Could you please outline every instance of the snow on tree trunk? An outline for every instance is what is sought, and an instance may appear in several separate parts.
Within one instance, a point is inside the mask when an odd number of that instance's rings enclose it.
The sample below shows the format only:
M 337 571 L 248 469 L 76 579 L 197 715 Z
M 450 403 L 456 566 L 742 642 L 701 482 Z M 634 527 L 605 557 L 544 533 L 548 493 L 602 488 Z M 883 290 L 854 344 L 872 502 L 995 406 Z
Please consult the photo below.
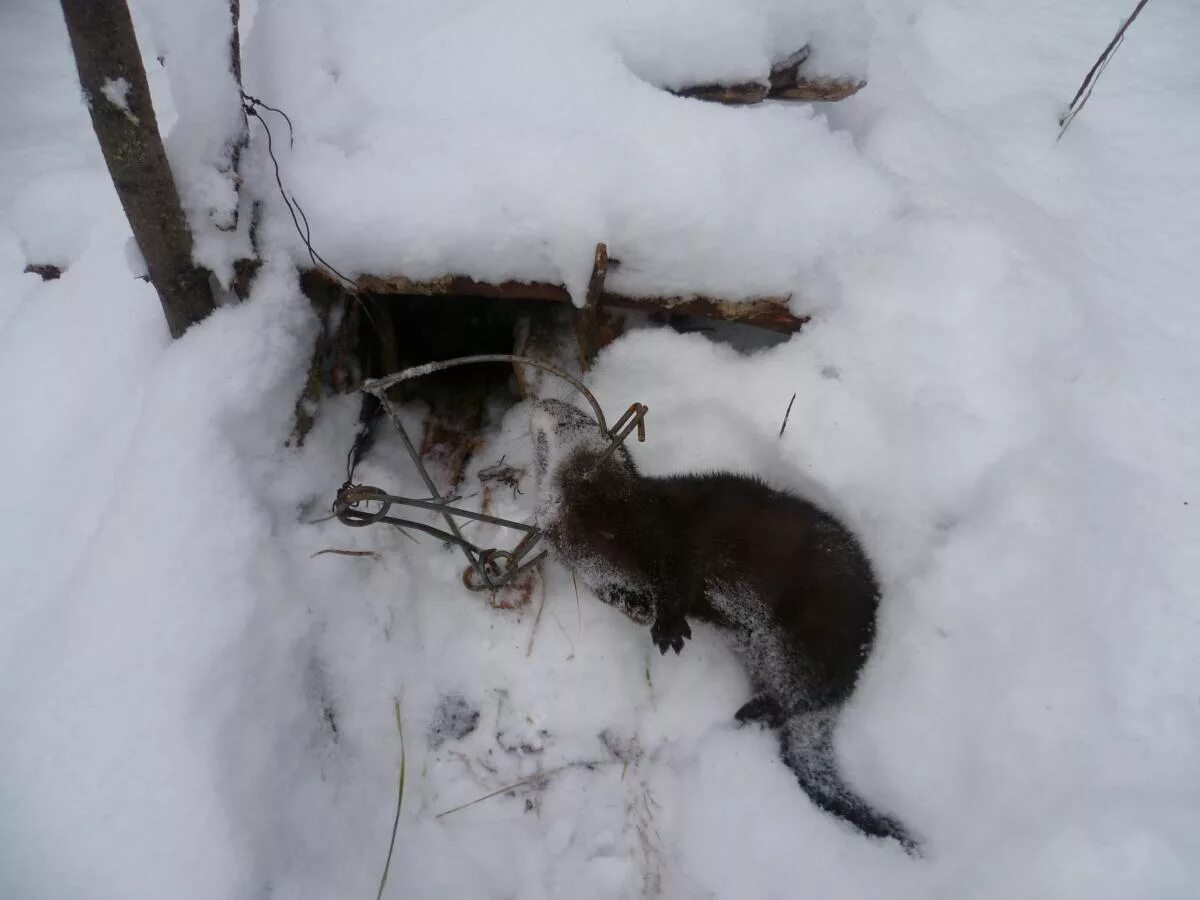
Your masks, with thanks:
M 91 120 L 118 195 L 147 267 L 152 282 L 158 292 L 171 334 L 177 337 L 213 310 L 214 302 L 206 271 L 192 262 L 192 240 L 162 143 L 130 15 L 125 0 L 62 0 L 61 4 Z
M 226 288 L 232 285 L 238 260 L 254 256 L 250 238 L 250 214 L 239 215 L 241 174 L 250 135 L 241 97 L 240 2 L 227 0 L 137 0 L 138 26 L 145 25 L 146 59 L 157 56 L 164 72 L 175 117 L 165 138 L 165 146 L 194 242 L 193 255 L 197 263 L 209 269 Z

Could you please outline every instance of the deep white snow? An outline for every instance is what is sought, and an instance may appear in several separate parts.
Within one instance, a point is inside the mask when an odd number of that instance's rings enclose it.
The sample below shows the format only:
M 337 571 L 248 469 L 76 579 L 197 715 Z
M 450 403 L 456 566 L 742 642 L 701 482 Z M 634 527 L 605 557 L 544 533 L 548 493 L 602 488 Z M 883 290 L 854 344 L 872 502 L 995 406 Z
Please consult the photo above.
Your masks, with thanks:
M 725 466 L 823 496 L 862 537 L 885 586 L 878 643 L 839 734 L 842 767 L 859 791 L 924 837 L 923 859 L 863 838 L 813 808 L 779 760 L 772 735 L 731 723 L 749 689 L 728 647 L 702 626 L 680 656 L 659 657 L 647 634 L 547 566 L 543 613 L 495 611 L 461 587 L 462 558 L 431 540 L 319 521 L 343 475 L 357 398 L 328 400 L 302 450 L 285 446 L 317 323 L 293 275 L 302 254 L 253 122 L 243 190 L 264 200 L 263 270 L 252 293 L 171 343 L 153 290 L 129 272 L 128 231 L 93 137 L 56 4 L 14 0 L 0 7 L 0 819 L 0 897 L 373 897 L 387 850 L 401 753 L 392 702 L 401 701 L 408 779 L 386 897 L 1189 898 L 1200 892 L 1200 303 L 1200 13 L 1181 0 L 1149 3 L 1070 131 L 1056 143 L 1058 115 L 1133 3 L 1125 0 L 819 0 L 304 2 L 242 4 L 246 90 L 292 115 L 297 134 L 271 118 L 284 178 L 309 215 L 317 248 L 342 270 L 561 279 L 578 292 L 599 239 L 622 261 L 617 288 L 789 294 L 814 321 L 788 343 L 746 355 L 694 333 L 631 332 L 604 351 L 589 380 L 612 417 L 635 400 L 649 404 L 648 441 L 632 451 L 651 474 Z M 228 5 L 141 0 L 133 6 L 153 91 L 201 258 L 224 279 L 248 235 L 216 229 L 233 196 L 219 156 L 239 117 L 222 61 Z M 730 109 L 672 97 L 657 86 L 760 75 L 805 40 L 823 71 L 866 75 L 868 88 L 836 106 Z M 469 469 L 529 459 L 525 408 L 498 419 Z M 413 496 L 422 487 L 386 429 L 358 478 Z M 533 480 L 494 499 L 498 514 L 531 515 Z M 28 262 L 65 266 L 56 282 L 21 273 Z M 380 560 L 311 554 L 329 547 L 377 550 Z M 437 815 L 524 780 L 516 791 Z M 791 394 L 797 394 L 786 434 L 775 437 Z

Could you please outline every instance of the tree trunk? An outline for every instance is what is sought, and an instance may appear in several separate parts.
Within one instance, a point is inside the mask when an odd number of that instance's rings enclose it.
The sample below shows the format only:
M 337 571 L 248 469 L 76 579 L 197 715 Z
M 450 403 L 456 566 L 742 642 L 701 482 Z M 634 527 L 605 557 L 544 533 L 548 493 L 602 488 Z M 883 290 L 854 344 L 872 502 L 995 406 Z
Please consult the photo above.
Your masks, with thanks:
M 242 153 L 249 144 L 249 127 L 244 105 L 239 98 L 242 111 L 239 133 L 230 146 L 228 175 L 233 186 L 235 200 L 230 223 L 216 226 L 222 231 L 236 231 L 238 224 L 240 205 L 241 172 L 240 168 Z M 231 19 L 231 34 L 229 46 L 230 58 L 230 67 L 239 92 L 239 97 L 244 94 L 242 80 L 242 70 L 240 54 L 240 0 L 229 0 Z
M 159 297 L 173 338 L 178 337 L 191 325 L 202 319 L 215 308 L 207 272 L 192 263 L 192 240 L 163 147 L 130 15 L 125 0 L 60 0 L 92 123 L 116 190 Z

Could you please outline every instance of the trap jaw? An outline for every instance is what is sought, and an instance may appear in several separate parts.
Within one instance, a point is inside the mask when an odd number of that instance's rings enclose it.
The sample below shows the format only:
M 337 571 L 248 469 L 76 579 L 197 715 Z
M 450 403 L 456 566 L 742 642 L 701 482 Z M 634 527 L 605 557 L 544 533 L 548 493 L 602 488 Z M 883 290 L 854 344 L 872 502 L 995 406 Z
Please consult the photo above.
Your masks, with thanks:
M 464 586 L 473 591 L 494 593 L 509 586 L 546 556 L 545 548 L 531 556 L 544 533 L 537 526 L 450 506 L 453 497 L 443 497 L 437 489 L 387 393 L 388 389 L 399 383 L 461 365 L 502 362 L 525 364 L 547 371 L 567 381 L 583 394 L 591 406 L 601 433 L 610 444 L 597 461 L 597 465 L 608 459 L 636 428 L 639 442 L 645 440 L 644 419 L 649 409 L 644 404 L 633 403 L 610 430 L 597 399 L 578 378 L 552 365 L 527 357 L 505 354 L 487 354 L 457 358 L 420 365 L 380 378 L 365 381 L 361 389 L 378 400 L 398 433 L 406 450 L 431 495 L 429 499 L 406 498 L 389 494 L 379 488 L 352 483 L 352 472 L 335 497 L 332 510 L 340 522 L 351 527 L 362 527 L 380 522 L 429 534 L 460 548 L 471 565 L 463 576 Z M 512 550 L 479 547 L 462 535 L 456 518 L 480 521 L 523 532 L 522 538 Z M 387 515 L 393 505 L 408 506 L 442 513 L 447 531 L 424 523 Z

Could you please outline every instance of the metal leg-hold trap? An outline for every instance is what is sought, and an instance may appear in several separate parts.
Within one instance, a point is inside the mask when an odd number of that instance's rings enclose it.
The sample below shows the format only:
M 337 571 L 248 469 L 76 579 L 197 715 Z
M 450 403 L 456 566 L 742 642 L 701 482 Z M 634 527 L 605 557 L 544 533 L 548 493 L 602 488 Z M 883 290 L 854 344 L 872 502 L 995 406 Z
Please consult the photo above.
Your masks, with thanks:
M 649 408 L 634 402 L 610 430 L 597 399 L 578 378 L 556 367 L 534 359 L 510 354 L 489 354 L 456 358 L 414 367 L 385 377 L 364 382 L 362 390 L 377 398 L 398 432 L 407 451 L 431 495 L 429 499 L 406 498 L 390 494 L 380 488 L 352 483 L 352 477 L 338 490 L 332 510 L 342 523 L 354 528 L 383 523 L 424 532 L 459 547 L 471 564 L 463 582 L 470 590 L 494 592 L 513 583 L 517 577 L 545 557 L 546 549 L 536 552 L 543 534 L 537 526 L 450 506 L 455 498 L 442 496 L 425 467 L 421 456 L 404 427 L 397 410 L 387 395 L 388 389 L 399 383 L 457 366 L 480 363 L 519 363 L 541 368 L 571 383 L 589 402 L 601 433 L 611 444 L 601 459 L 607 458 L 637 428 L 639 440 L 644 440 L 644 418 Z M 480 547 L 464 537 L 457 522 L 459 518 L 483 522 L 523 532 L 520 541 L 510 550 Z M 442 513 L 446 530 L 425 523 L 389 515 L 391 508 L 398 505 Z

